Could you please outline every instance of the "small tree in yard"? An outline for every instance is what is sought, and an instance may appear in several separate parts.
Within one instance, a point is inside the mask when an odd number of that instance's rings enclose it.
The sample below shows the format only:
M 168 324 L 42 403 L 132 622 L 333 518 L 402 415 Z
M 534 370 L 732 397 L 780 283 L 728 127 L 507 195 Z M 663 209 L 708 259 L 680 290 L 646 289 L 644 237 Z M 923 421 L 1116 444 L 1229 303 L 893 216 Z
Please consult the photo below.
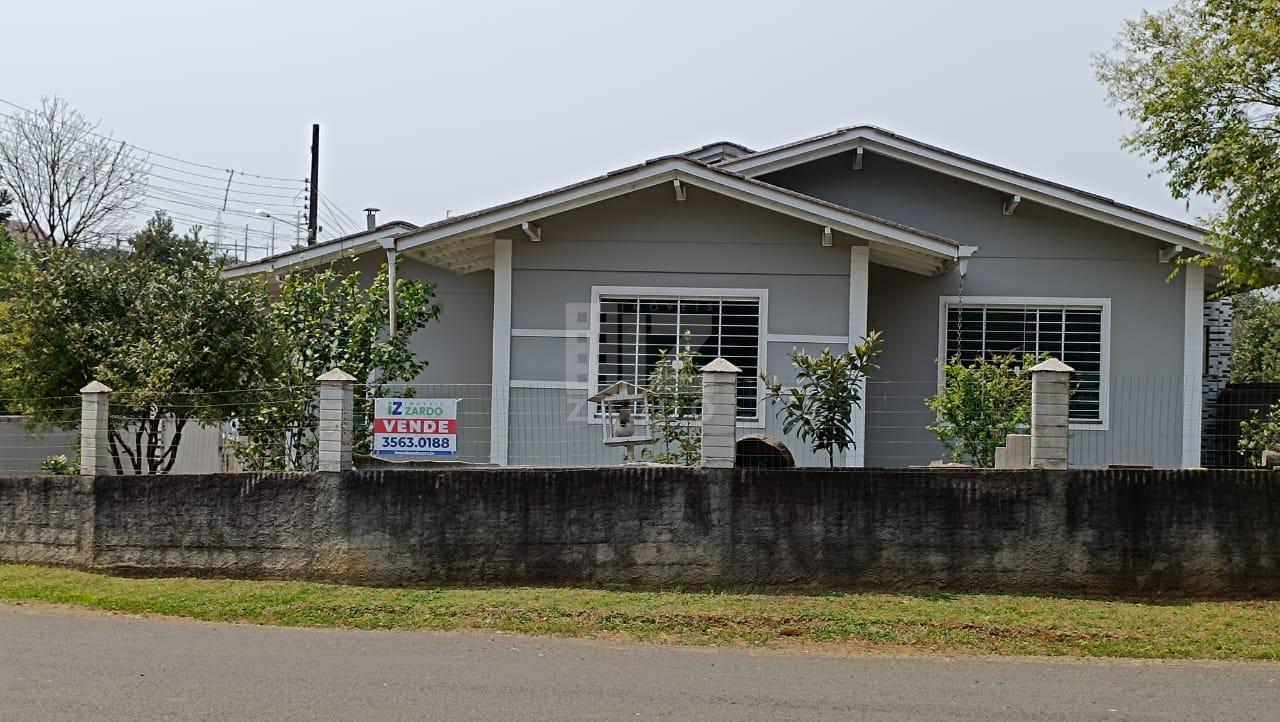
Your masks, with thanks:
M 270 323 L 278 341 L 271 357 L 270 387 L 238 420 L 239 441 L 235 444 L 235 455 L 245 464 L 258 469 L 310 469 L 315 465 L 317 376 L 338 367 L 358 379 L 354 403 L 355 454 L 369 454 L 371 443 L 370 423 L 374 398 L 386 395 L 393 384 L 410 382 L 424 370 L 428 361 L 417 359 L 409 344 L 410 338 L 430 321 L 438 319 L 444 307 L 435 301 L 434 285 L 401 278 L 397 282 L 397 334 L 388 334 L 387 268 L 385 263 L 368 286 L 363 284 L 358 273 L 343 274 L 333 269 L 296 272 L 285 276 L 270 309 Z
M 796 371 L 796 387 L 785 392 L 776 375 L 770 383 L 764 371 L 760 377 L 769 385 L 765 400 L 782 405 L 778 412 L 784 418 L 783 432 L 789 434 L 795 432 L 816 453 L 826 452 L 833 468 L 836 451 L 842 452 L 855 446 L 854 435 L 851 425 L 853 409 L 863 406 L 862 386 L 869 373 L 876 368 L 874 361 L 880 350 L 881 335 L 874 330 L 854 350 L 836 354 L 825 348 L 818 357 L 812 357 L 802 350 L 794 348 L 789 356 Z
M 697 365 L 697 358 L 692 346 L 692 333 L 686 330 L 682 344 L 673 355 L 665 349 L 659 350 L 659 358 L 648 378 L 647 401 L 649 427 L 654 439 L 654 445 L 641 451 L 644 459 L 658 463 L 692 466 L 699 462 L 701 454 L 701 430 L 699 424 L 701 408 L 701 380 Z
M 937 414 L 938 420 L 926 428 L 936 434 L 954 461 L 970 461 L 983 468 L 993 467 L 996 448 L 1005 444 L 1008 435 L 1029 424 L 1031 412 L 1031 378 L 1028 370 L 1041 359 L 1029 354 L 1019 357 L 1012 355 L 996 356 L 990 359 L 980 358 L 966 365 L 956 356 L 944 367 L 944 388 L 940 394 L 925 401 L 928 408 Z
M 92 379 L 114 388 L 108 443 L 116 473 L 156 474 L 172 470 L 187 425 L 193 421 L 215 425 L 228 418 L 236 405 L 244 401 L 244 390 L 262 385 L 271 340 L 266 323 L 265 293 L 255 284 L 232 284 L 222 278 L 218 267 L 203 258 L 176 265 L 145 256 L 45 247 L 22 254 L 8 280 L 8 294 L 0 306 L 0 394 L 32 423 L 72 429 L 79 423 L 78 389 Z

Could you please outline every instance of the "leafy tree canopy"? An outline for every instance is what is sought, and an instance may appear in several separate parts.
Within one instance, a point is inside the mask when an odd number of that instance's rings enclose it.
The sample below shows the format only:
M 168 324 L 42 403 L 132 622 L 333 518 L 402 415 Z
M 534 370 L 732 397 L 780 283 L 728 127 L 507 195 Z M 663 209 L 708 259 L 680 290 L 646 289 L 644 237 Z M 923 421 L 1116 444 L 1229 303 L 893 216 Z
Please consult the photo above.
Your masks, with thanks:
M 374 398 L 388 395 L 391 385 L 412 381 L 427 367 L 427 361 L 418 359 L 409 342 L 413 334 L 441 315 L 443 306 L 435 300 L 435 285 L 404 278 L 397 279 L 397 330 L 394 336 L 388 330 L 387 269 L 385 263 L 366 286 L 358 272 L 342 273 L 332 268 L 294 272 L 284 277 L 270 308 L 270 323 L 277 343 L 271 355 L 270 392 L 257 396 L 257 402 L 239 422 L 242 440 L 237 449 L 238 458 L 251 467 L 269 469 L 308 469 L 314 466 L 316 377 L 334 368 L 340 368 L 358 379 L 355 395 L 355 452 L 369 454 L 371 439 L 369 428 Z
M 1280 382 L 1280 298 L 1261 292 L 1238 295 L 1235 299 L 1232 338 L 1231 380 L 1236 383 Z
M 198 261 L 177 265 L 146 256 L 87 252 L 45 246 L 23 255 L 10 277 L 10 297 L 0 309 L 0 393 L 32 422 L 71 428 L 79 422 L 78 390 L 91 380 L 99 380 L 117 391 L 112 397 L 111 452 L 118 472 L 161 473 L 172 468 L 185 425 L 192 420 L 213 424 L 227 417 L 233 405 L 242 401 L 243 390 L 263 385 L 272 344 L 265 292 L 253 282 L 233 284 L 222 278 L 216 265 Z
M 1226 281 L 1235 286 L 1256 287 L 1275 283 L 1280 259 L 1280 0 L 1183 0 L 1167 11 L 1147 12 L 1126 23 L 1111 54 L 1097 57 L 1096 69 L 1114 104 L 1138 125 L 1126 144 L 1157 162 L 1169 176 L 1169 187 L 1178 198 L 1205 193 L 1219 209 L 1208 221 L 1210 238 L 1226 268 Z
M 209 249 L 199 238 L 200 226 L 193 227 L 187 234 L 177 234 L 173 221 L 164 211 L 157 211 L 148 221 L 146 225 L 131 237 L 130 244 L 135 255 L 140 259 L 166 265 L 185 266 L 208 264 L 211 259 Z

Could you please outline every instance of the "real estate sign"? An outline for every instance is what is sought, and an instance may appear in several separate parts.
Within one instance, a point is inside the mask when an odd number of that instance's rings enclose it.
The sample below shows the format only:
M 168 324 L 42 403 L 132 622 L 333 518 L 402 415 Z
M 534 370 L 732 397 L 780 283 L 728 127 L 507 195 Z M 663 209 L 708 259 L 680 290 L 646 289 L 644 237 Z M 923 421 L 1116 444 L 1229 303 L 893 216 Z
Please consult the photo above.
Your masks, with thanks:
M 426 457 L 451 457 L 457 454 L 457 413 L 458 399 L 384 398 L 375 399 L 373 455 L 400 458 Z

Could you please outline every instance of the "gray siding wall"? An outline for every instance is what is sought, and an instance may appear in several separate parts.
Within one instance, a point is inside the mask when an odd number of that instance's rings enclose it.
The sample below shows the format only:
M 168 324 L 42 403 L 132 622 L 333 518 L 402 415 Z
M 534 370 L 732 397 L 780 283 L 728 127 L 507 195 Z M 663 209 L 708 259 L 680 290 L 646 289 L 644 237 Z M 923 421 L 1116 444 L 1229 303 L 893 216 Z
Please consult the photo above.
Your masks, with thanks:
M 419 358 L 428 360 L 429 365 L 414 382 L 424 384 L 490 384 L 491 378 L 493 300 L 493 274 L 489 269 L 461 275 L 421 262 L 410 252 L 404 256 L 398 271 L 399 278 L 436 284 L 436 297 L 444 307 L 440 320 L 430 323 L 413 338 L 412 346 Z M 354 266 L 366 281 L 371 281 L 385 259 L 385 254 L 379 251 L 365 254 L 355 259 Z
M 963 291 L 966 296 L 1111 298 L 1110 410 L 1108 431 L 1074 431 L 1070 458 L 1073 464 L 1140 463 L 1174 467 L 1179 463 L 1183 384 L 1183 314 L 1185 275 L 1166 281 L 1172 266 L 1156 262 L 1158 241 L 1031 203 L 1023 203 L 1012 217 L 1001 215 L 1003 194 L 868 153 L 862 171 L 852 171 L 849 153 L 770 174 L 763 180 L 977 246 Z M 960 294 L 959 275 L 954 272 L 931 279 L 873 264 L 870 277 L 869 327 L 886 333 L 880 373 L 869 389 L 867 465 L 897 465 L 937 458 L 942 450 L 924 426 L 931 420 L 922 399 L 936 390 L 939 337 L 939 297 Z
M 542 242 L 531 244 L 517 228 L 499 235 L 513 239 L 513 329 L 588 331 L 592 286 L 628 286 L 684 288 L 767 289 L 768 293 L 767 333 L 775 334 L 845 336 L 848 326 L 849 238 L 838 238 L 834 248 L 820 247 L 820 228 L 692 187 L 686 202 L 676 203 L 671 187 L 660 186 L 542 220 Z M 602 447 L 600 426 L 587 423 L 584 389 L 512 388 L 510 464 L 588 464 L 619 460 L 621 453 Z M 589 343 L 588 339 L 516 336 L 512 340 L 512 382 L 588 383 Z M 791 343 L 770 343 L 764 368 L 787 383 L 794 380 L 785 354 Z M 740 435 L 763 432 L 783 438 L 774 410 L 762 405 L 763 423 L 738 429 Z M 818 461 L 795 439 L 784 439 L 802 464 Z
M 429 323 L 413 337 L 411 345 L 418 358 L 428 360 L 428 366 L 414 381 L 416 396 L 424 398 L 459 398 L 458 460 L 469 462 L 489 462 L 492 361 L 493 272 L 484 270 L 462 275 L 421 262 L 410 252 L 403 256 L 398 271 L 398 278 L 436 284 L 436 300 L 444 306 L 440 319 Z M 359 271 L 364 282 L 371 282 L 386 258 L 384 251 L 375 251 L 343 262 L 344 267 Z

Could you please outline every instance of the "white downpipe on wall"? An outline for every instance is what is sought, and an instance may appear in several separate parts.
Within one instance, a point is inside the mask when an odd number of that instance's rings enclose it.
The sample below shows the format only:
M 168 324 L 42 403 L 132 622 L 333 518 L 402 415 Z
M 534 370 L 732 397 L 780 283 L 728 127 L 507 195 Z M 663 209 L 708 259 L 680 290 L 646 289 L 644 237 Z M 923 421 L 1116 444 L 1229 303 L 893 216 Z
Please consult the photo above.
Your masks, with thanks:
M 868 333 L 869 246 L 850 246 L 849 302 L 848 349 L 852 350 L 860 343 Z M 845 467 L 861 467 L 865 466 L 866 421 L 865 381 L 862 390 L 863 403 L 852 411 L 851 425 L 854 433 L 855 447 L 845 454 Z
M 1204 268 L 1198 265 L 1190 264 L 1183 267 L 1185 289 L 1184 318 L 1183 397 L 1182 449 L 1181 464 L 1183 468 L 1201 467 L 1202 390 L 1204 341 Z
M 389 336 L 396 336 L 397 326 L 397 252 L 394 239 L 389 238 L 380 240 L 380 244 L 386 252 L 386 260 L 388 267 L 387 283 L 388 317 Z
M 490 455 L 490 463 L 504 465 L 508 463 L 509 423 L 511 366 L 512 266 L 512 243 L 510 239 L 494 239 L 494 278 L 492 340 L 492 357 Z

